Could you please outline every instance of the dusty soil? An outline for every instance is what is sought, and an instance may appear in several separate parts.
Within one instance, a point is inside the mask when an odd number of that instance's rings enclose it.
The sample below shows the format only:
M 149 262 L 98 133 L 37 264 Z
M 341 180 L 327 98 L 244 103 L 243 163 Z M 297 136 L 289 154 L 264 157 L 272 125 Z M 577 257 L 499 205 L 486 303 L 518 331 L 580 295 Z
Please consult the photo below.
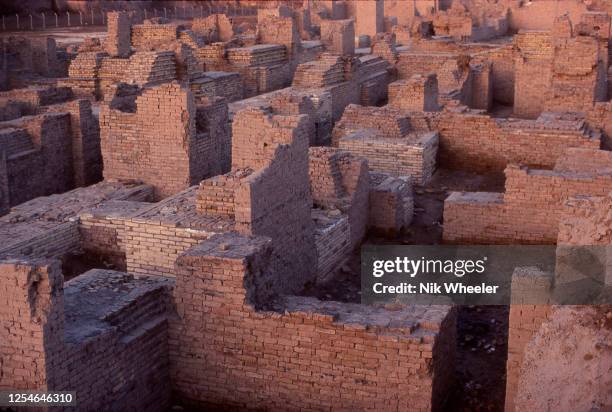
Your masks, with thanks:
M 503 411 L 505 394 L 505 365 L 507 354 L 508 316 L 508 306 L 464 306 L 458 308 L 457 337 L 456 384 L 447 404 L 446 411 Z M 390 244 L 421 245 L 442 243 L 443 217 L 443 208 L 444 200 L 451 191 L 504 191 L 504 175 L 481 175 L 439 169 L 428 186 L 415 189 L 415 214 L 411 226 L 406 230 L 394 236 L 370 233 L 363 244 Z M 361 301 L 360 267 L 360 250 L 356 250 L 348 261 L 339 269 L 334 278 L 324 285 L 318 285 L 307 288 L 302 294 L 322 299 L 357 303 Z

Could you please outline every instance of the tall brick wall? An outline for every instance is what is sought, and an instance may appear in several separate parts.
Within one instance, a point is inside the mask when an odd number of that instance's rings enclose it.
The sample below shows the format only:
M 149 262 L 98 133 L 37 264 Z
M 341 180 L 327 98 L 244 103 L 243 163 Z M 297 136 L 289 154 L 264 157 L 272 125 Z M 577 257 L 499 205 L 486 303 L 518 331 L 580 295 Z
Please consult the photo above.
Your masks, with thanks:
M 0 281 L 2 285 L 0 292 L 0 370 L 0 388 L 6 390 L 13 389 L 46 390 L 54 388 L 48 382 L 55 377 L 49 365 L 61 359 L 55 359 L 61 339 L 58 335 L 62 329 L 63 305 L 61 292 L 62 286 L 62 276 L 58 263 L 38 262 L 28 263 L 14 260 L 0 262 Z
M 310 192 L 308 172 L 308 148 L 310 135 L 313 133 L 312 124 L 307 115 L 274 115 L 261 109 L 246 109 L 235 115 L 233 123 L 232 148 L 232 169 L 249 167 L 257 171 L 246 178 L 236 194 L 236 228 L 239 233 L 266 236 L 273 240 L 273 260 L 272 269 L 277 283 L 275 287 L 290 291 L 298 291 L 315 276 L 316 258 L 314 239 L 314 229 L 311 217 L 312 198 Z M 283 277 L 282 273 L 292 271 L 292 277 Z
M 321 40 L 326 47 L 326 50 L 333 53 L 337 53 L 341 55 L 350 55 L 354 54 L 355 46 L 355 26 L 353 20 L 321 20 Z
M 74 181 L 72 135 L 70 116 L 67 112 L 60 113 L 49 113 L 34 117 L 21 118 L 13 124 L 26 131 L 28 135 L 23 137 L 23 144 L 20 150 L 9 154 L 6 159 L 10 205 L 16 205 L 38 196 L 42 196 L 66 191 L 74 187 Z M 78 125 L 74 126 L 78 131 Z
M 384 28 L 384 0 L 365 0 L 357 1 L 351 0 L 351 5 L 354 10 L 354 14 L 356 22 L 355 32 L 357 36 L 362 35 L 368 35 L 373 37 L 378 33 L 383 32 Z
M 127 57 L 130 53 L 131 49 L 130 45 L 131 41 L 131 29 L 130 20 L 128 14 L 124 12 L 107 12 L 107 35 L 105 39 L 105 49 L 110 56 L 117 57 Z
M 74 182 L 75 186 L 84 186 L 96 183 L 102 179 L 102 158 L 100 144 L 100 131 L 98 119 L 94 117 L 90 100 L 80 99 L 65 104 L 50 107 L 49 111 L 68 112 L 70 115 L 72 146 L 72 158 L 74 173 Z
M 454 314 L 444 307 L 424 309 L 423 316 L 429 321 L 413 324 L 407 311 L 391 312 L 335 302 L 321 302 L 311 298 L 288 297 L 283 299 L 278 311 L 255 311 L 253 301 L 256 290 L 267 282 L 266 269 L 271 251 L 266 238 L 249 238 L 228 234 L 210 240 L 186 252 L 177 262 L 177 281 L 174 293 L 179 318 L 172 322 L 170 343 L 171 373 L 174 394 L 187 405 L 194 407 L 220 406 L 242 408 L 249 406 L 274 410 L 320 409 L 334 407 L 346 409 L 425 410 L 437 409 L 444 402 L 452 373 L 454 338 Z M 392 327 L 380 324 L 374 320 L 378 317 L 397 319 Z M 194 358 L 193 353 L 203 352 L 207 356 Z
M 611 232 L 605 228 L 611 216 L 612 199 L 609 194 L 602 196 L 579 196 L 568 199 L 563 206 L 563 213 L 560 221 L 557 242 L 561 247 L 558 252 L 565 246 L 598 245 L 609 245 L 612 241 Z M 520 376 L 527 345 L 533 338 L 545 321 L 551 318 L 554 307 L 549 305 L 512 305 L 510 308 L 509 331 L 506 396 L 506 410 L 514 411 Z M 516 279 L 513 277 L 513 295 L 515 287 Z M 529 289 L 529 294 L 534 292 L 533 284 Z M 549 274 L 548 284 L 553 275 Z M 534 279 L 533 273 L 529 276 Z M 535 273 L 541 277 L 543 274 Z M 554 275 L 559 277 L 559 272 Z M 520 296 L 520 290 L 516 293 Z
M 436 74 L 422 75 L 417 74 L 408 79 L 395 81 L 389 85 L 389 106 L 409 111 L 436 111 L 439 109 L 438 104 L 438 87 Z
M 100 115 L 101 139 L 105 179 L 139 179 L 154 186 L 156 199 L 163 198 L 180 191 L 198 182 L 209 175 L 220 171 L 223 163 L 227 163 L 227 142 L 223 151 L 219 150 L 228 137 L 216 132 L 224 130 L 223 119 L 226 114 L 222 107 L 217 107 L 214 103 L 207 108 L 197 108 L 189 91 L 182 88 L 175 82 L 149 89 L 136 99 L 136 113 L 122 112 L 103 105 Z M 197 123 L 209 130 L 198 130 Z

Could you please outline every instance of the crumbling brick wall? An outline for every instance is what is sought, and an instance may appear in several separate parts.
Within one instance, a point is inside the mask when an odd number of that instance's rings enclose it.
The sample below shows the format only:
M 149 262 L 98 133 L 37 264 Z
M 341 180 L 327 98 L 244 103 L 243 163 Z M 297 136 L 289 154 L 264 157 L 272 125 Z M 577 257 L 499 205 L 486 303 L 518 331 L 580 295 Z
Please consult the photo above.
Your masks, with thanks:
M 366 160 L 352 155 L 348 152 L 333 148 L 316 147 L 309 150 L 309 166 L 310 188 L 315 206 L 323 208 L 336 208 L 348 215 L 348 222 L 350 229 L 350 250 L 360 245 L 366 231 L 369 207 L 369 173 Z
M 365 409 L 374 406 L 387 410 L 429 410 L 438 408 L 444 401 L 452 373 L 454 354 L 454 315 L 447 307 L 423 308 L 425 321 L 419 321 L 417 326 L 405 317 L 404 309 L 394 312 L 335 302 L 322 302 L 310 298 L 288 297 L 283 299 L 278 311 L 258 311 L 253 308 L 258 291 L 268 282 L 267 271 L 271 251 L 268 239 L 227 234 L 212 239 L 186 252 L 177 262 L 177 281 L 174 293 L 179 318 L 171 322 L 170 357 L 174 395 L 187 406 L 198 407 L 221 405 L 239 408 L 250 406 L 274 410 L 328 408 L 332 406 L 350 409 Z M 393 327 L 379 325 L 374 320 L 376 316 L 398 318 Z M 206 357 L 193 358 L 193 352 L 205 351 Z M 283 276 L 293 276 L 289 271 Z
M 313 133 L 312 124 L 307 115 L 273 115 L 268 111 L 260 109 L 246 109 L 235 115 L 233 122 L 232 149 L 232 169 L 253 168 L 256 172 L 247 177 L 236 193 L 236 230 L 245 234 L 269 236 L 273 242 L 273 264 L 272 269 L 277 283 L 275 287 L 290 291 L 298 291 L 315 276 L 316 258 L 314 239 L 314 230 L 311 217 L 312 198 L 310 193 L 308 171 L 308 150 L 309 136 Z M 290 270 L 293 275 L 289 278 L 282 275 Z
M 425 76 L 416 74 L 408 79 L 395 81 L 389 85 L 389 106 L 409 111 L 435 111 L 439 110 L 438 101 L 438 87 L 436 74 L 430 74 Z
M 450 242 L 491 243 L 556 243 L 559 227 L 564 211 L 563 203 L 571 196 L 580 195 L 606 195 L 612 188 L 612 179 L 610 175 L 610 156 L 604 156 L 608 159 L 599 163 L 608 166 L 593 170 L 586 167 L 576 168 L 582 155 L 578 154 L 577 161 L 564 160 L 554 171 L 544 170 L 537 170 L 511 165 L 506 168 L 506 190 L 504 194 L 486 193 L 475 194 L 463 193 L 454 193 L 446 199 L 444 211 L 444 240 Z M 566 170 L 567 165 L 574 165 Z
M 60 113 L 50 113 L 32 117 L 25 117 L 9 123 L 22 131 L 13 130 L 11 139 L 13 145 L 6 154 L 6 167 L 8 178 L 10 205 L 16 205 L 38 196 L 48 195 L 54 193 L 61 193 L 74 187 L 73 153 L 70 114 L 64 112 Z M 20 146 L 14 146 L 18 141 Z M 19 133 L 19 137 L 14 134 Z
M 62 105 L 58 105 L 50 107 L 50 111 L 59 112 L 65 111 L 69 113 L 70 117 L 72 145 L 72 164 L 74 171 L 74 185 L 78 187 L 94 184 L 102 179 L 102 168 L 103 168 L 100 144 L 100 130 L 98 120 L 94 117 L 90 101 L 85 99 L 80 99 Z
M 38 262 L 29 263 L 13 260 L 0 262 L 0 281 L 3 286 L 0 292 L 0 361 L 0 388 L 7 390 L 11 389 L 50 390 L 49 380 L 53 378 L 53 371 L 48 366 L 57 354 L 61 340 L 57 335 L 57 329 L 62 327 L 62 319 L 63 311 L 61 295 L 62 276 L 58 263 Z
M 395 107 L 387 106 L 380 108 L 349 105 L 345 110 L 340 122 L 336 123 L 332 137 L 332 144 L 359 156 L 365 157 L 368 161 L 371 170 L 388 173 L 397 176 L 410 175 L 419 184 L 425 184 L 431 178 L 436 167 L 436 158 L 438 147 L 438 134 L 434 132 L 411 132 L 411 126 L 407 115 Z
M 136 113 L 122 112 L 103 105 L 100 113 L 101 139 L 105 179 L 140 179 L 155 186 L 155 197 L 159 199 L 178 192 L 221 170 L 224 162 L 227 163 L 227 154 L 220 155 L 221 148 L 227 151 L 227 136 L 220 133 L 227 130 L 224 124 L 227 114 L 222 102 L 220 106 L 213 102 L 209 107 L 197 108 L 190 92 L 173 82 L 149 89 L 136 99 Z M 204 129 L 198 129 L 197 124 Z
M 126 12 L 107 12 L 107 35 L 105 39 L 105 50 L 110 56 L 117 57 L 126 57 L 130 54 L 131 48 L 131 26 L 129 17 Z
M 257 37 L 260 44 L 280 44 L 286 47 L 287 53 L 290 59 L 296 56 L 300 53 L 301 41 L 296 23 L 294 17 L 272 16 L 267 16 L 257 23 Z
M 351 8 L 354 12 L 356 23 L 355 27 L 356 35 L 368 35 L 373 38 L 376 34 L 384 31 L 384 0 L 373 0 L 357 1 L 351 0 Z
M 412 221 L 414 208 L 413 189 L 410 177 L 395 177 L 382 173 L 374 172 L 370 174 L 371 186 L 369 198 L 370 210 L 368 223 L 368 227 L 376 231 L 381 231 L 392 234 L 397 234 L 404 228 L 408 227 Z
M 321 40 L 326 47 L 326 50 L 333 53 L 337 53 L 341 55 L 350 55 L 354 54 L 355 46 L 355 29 L 353 20 L 321 20 Z
M 501 172 L 508 163 L 518 163 L 540 168 L 552 168 L 557 158 L 569 147 L 579 147 L 597 149 L 601 146 L 600 135 L 589 128 L 583 120 L 577 119 L 564 120 L 553 115 L 545 115 L 537 120 L 497 119 L 476 111 L 471 111 L 460 108 L 450 110 L 434 118 L 430 118 L 430 129 L 437 130 L 440 136 L 439 161 L 441 165 L 448 168 L 484 172 Z M 410 117 L 416 119 L 416 113 Z
M 79 404 L 86 409 L 144 408 L 161 411 L 169 407 L 167 332 L 168 290 L 164 282 L 144 279 L 135 280 L 130 274 L 108 271 L 92 271 L 64 284 L 58 261 L 8 261 L 0 262 L 0 278 L 6 287 L 0 293 L 3 304 L 0 313 L 1 336 L 0 345 L 0 389 L 26 389 L 42 391 L 75 391 Z M 142 311 L 133 312 L 135 307 L 141 307 Z
M 213 14 L 203 18 L 194 18 L 191 27 L 194 32 L 202 36 L 210 42 L 226 42 L 231 40 L 234 35 L 234 32 L 232 23 L 225 14 Z

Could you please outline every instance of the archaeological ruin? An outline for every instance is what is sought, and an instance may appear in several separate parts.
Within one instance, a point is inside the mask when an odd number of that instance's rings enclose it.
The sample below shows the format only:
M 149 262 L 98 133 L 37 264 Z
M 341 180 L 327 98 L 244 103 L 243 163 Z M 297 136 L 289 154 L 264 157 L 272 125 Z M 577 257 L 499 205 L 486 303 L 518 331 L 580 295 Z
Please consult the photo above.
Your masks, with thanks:
M 302 411 L 612 411 L 612 0 L 309 0 L 95 1 L 7 0 L 0 9 L 0 411 L 198 411 L 221 410 Z M 467 249 L 490 254 L 486 280 L 498 279 L 505 294 L 492 302 L 422 291 L 428 299 L 414 302 L 405 291 L 372 300 L 368 282 L 404 282 L 392 259 L 432 250 L 451 250 L 455 264 Z M 493 264 L 495 250 L 504 250 L 509 271 Z M 372 271 L 371 259 L 384 263 L 384 274 Z M 406 278 L 423 279 L 417 270 Z

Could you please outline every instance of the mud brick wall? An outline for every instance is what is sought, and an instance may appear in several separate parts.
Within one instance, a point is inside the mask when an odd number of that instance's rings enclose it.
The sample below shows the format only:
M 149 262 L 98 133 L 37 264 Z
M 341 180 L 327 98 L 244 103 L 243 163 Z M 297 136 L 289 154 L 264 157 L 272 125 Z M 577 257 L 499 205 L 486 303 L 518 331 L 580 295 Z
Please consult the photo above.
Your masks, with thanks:
M 518 382 L 525 349 L 528 343 L 541 326 L 550 316 L 552 312 L 552 307 L 548 305 L 525 305 L 515 304 L 510 306 L 509 323 L 508 348 L 508 357 L 506 367 L 506 387 L 505 410 L 511 412 L 515 410 L 514 403 L 514 399 L 517 393 Z
M 40 106 L 47 106 L 68 101 L 73 97 L 72 90 L 68 87 L 43 87 L 33 86 L 27 88 L 10 90 L 5 92 L 0 92 L 0 103 L 5 104 L 12 104 L 17 106 L 20 110 L 20 115 L 13 116 L 10 118 L 17 118 L 21 115 L 30 114 L 36 114 L 44 109 Z
M 489 62 L 491 66 L 492 88 L 493 100 L 508 105 L 512 105 L 514 101 L 515 73 L 515 69 L 514 52 L 511 44 L 488 51 L 480 52 L 473 56 L 473 63 Z
M 90 101 L 85 99 L 81 99 L 60 105 L 53 106 L 49 108 L 49 112 L 68 112 L 70 116 L 72 147 L 72 162 L 74 170 L 74 185 L 78 187 L 94 184 L 102 179 L 102 158 L 100 146 L 100 132 L 98 120 L 94 117 Z
M 31 38 L 27 40 L 31 43 L 32 51 L 32 67 L 35 72 L 48 77 L 54 77 L 60 74 L 60 69 L 57 57 L 56 43 L 54 38 L 48 37 L 43 37 L 41 38 Z
M 261 109 L 245 109 L 235 115 L 233 123 L 232 150 L 232 169 L 253 168 L 256 172 L 247 177 L 235 196 L 236 208 L 236 230 L 245 234 L 271 237 L 273 244 L 272 270 L 275 278 L 275 287 L 290 291 L 298 291 L 308 282 L 314 279 L 316 263 L 316 253 L 314 239 L 314 229 L 311 217 L 312 198 L 310 192 L 308 172 L 308 147 L 313 125 L 307 115 L 273 115 L 268 111 Z M 283 275 L 288 271 L 292 272 L 291 278 Z
M 472 87 L 470 107 L 477 109 L 488 110 L 492 109 L 494 96 L 493 93 L 493 84 L 492 65 L 489 63 L 483 63 L 483 64 L 471 66 L 472 72 L 472 79 L 471 83 Z
M 573 38 L 554 38 L 554 53 L 552 71 L 552 88 L 549 92 L 550 98 L 545 101 L 543 106 L 545 110 L 554 111 L 585 111 L 591 108 L 594 102 L 607 100 L 607 46 L 601 51 L 601 43 L 595 38 L 584 36 L 580 36 Z
M 143 275 L 172 277 L 174 273 L 173 269 L 175 260 L 179 254 L 211 236 L 214 232 L 183 227 L 175 223 L 166 222 L 156 219 L 121 217 L 87 214 L 82 214 L 79 229 L 82 241 L 82 246 L 85 251 L 90 250 L 98 254 L 119 257 L 125 256 L 126 268 L 127 272 Z
M 155 198 L 160 199 L 178 192 L 202 180 L 210 170 L 220 170 L 220 165 L 215 165 L 213 161 L 226 162 L 226 156 L 213 157 L 201 146 L 208 140 L 217 139 L 222 140 L 228 137 L 213 132 L 223 129 L 222 110 L 217 110 L 216 106 L 201 111 L 197 110 L 191 93 L 176 83 L 171 83 L 149 89 L 136 99 L 136 113 L 126 113 L 103 106 L 100 113 L 101 143 L 104 162 L 104 179 L 139 179 L 155 187 Z M 197 133 L 196 124 L 197 113 L 205 117 L 207 123 L 200 119 L 197 123 L 206 123 L 210 133 Z
M 301 40 L 296 22 L 293 17 L 273 16 L 267 16 L 257 23 L 257 38 L 260 44 L 276 44 L 285 45 L 289 59 L 300 54 Z
M 460 71 L 458 67 L 460 60 L 465 58 L 460 55 L 453 53 L 438 53 L 434 54 L 421 52 L 417 53 L 400 52 L 398 55 L 398 63 L 395 65 L 399 79 L 408 79 L 416 74 L 426 75 L 434 72 L 437 76 L 439 93 L 448 93 L 457 90 L 461 90 L 467 79 L 469 71 L 467 67 L 462 67 Z
M 487 243 L 502 243 L 551 244 L 557 241 L 559 227 L 564 211 L 564 202 L 572 196 L 581 195 L 603 196 L 612 190 L 612 178 L 605 169 L 598 173 L 562 171 L 536 170 L 511 165 L 506 168 L 506 190 L 504 194 L 483 193 L 475 194 L 454 194 L 446 198 L 444 212 L 444 240 L 450 242 Z
M 130 82 L 131 78 L 127 78 L 131 60 L 127 58 L 104 58 L 101 63 L 98 73 L 100 91 L 104 100 L 108 100 L 107 96 L 111 94 L 113 85 L 123 82 Z
M 362 35 L 368 35 L 373 38 L 376 34 L 384 31 L 384 1 L 380 0 L 367 0 L 365 1 L 351 1 L 351 8 L 354 12 L 356 22 L 355 25 L 355 31 L 357 36 Z
M 515 36 L 514 43 L 518 51 L 515 57 L 515 82 L 514 105 L 514 115 L 524 117 L 537 117 L 542 111 L 551 86 L 552 78 L 553 48 L 551 36 L 548 32 L 522 32 Z
M 231 135 L 227 103 L 225 99 L 221 97 L 213 97 L 200 100 L 196 107 L 196 143 L 193 152 L 190 156 L 190 165 L 191 173 L 195 178 L 194 184 L 205 177 L 213 176 L 229 171 L 231 167 Z
M 386 100 L 388 92 L 387 88 L 389 83 L 389 73 L 386 71 L 383 71 L 371 76 L 360 84 L 361 93 L 360 95 L 359 104 L 366 106 L 374 106 L 378 105 Z
M 330 208 L 337 208 L 348 215 L 348 222 L 350 229 L 349 249 L 351 250 L 359 245 L 365 235 L 369 208 L 369 171 L 366 160 L 352 155 L 348 152 L 333 148 L 323 147 L 309 148 L 309 167 L 310 189 L 314 204 L 325 209 Z
M 316 211 L 313 215 L 316 224 L 315 231 L 315 240 L 317 255 L 317 283 L 324 283 L 333 279 L 337 269 L 344 263 L 352 251 L 350 239 L 350 225 L 347 217 L 342 215 L 331 218 L 327 216 L 324 211 Z
M 389 85 L 389 106 L 404 110 L 415 111 L 438 111 L 438 87 L 436 74 L 430 74 L 425 76 L 421 75 L 414 75 L 408 79 L 395 81 Z
M 70 117 L 67 113 L 50 113 L 38 116 L 19 119 L 17 125 L 27 131 L 31 141 L 30 145 L 24 142 L 23 151 L 8 156 L 6 160 L 8 176 L 10 204 L 16 205 L 35 197 L 64 192 L 74 187 L 74 177 L 72 143 L 72 135 Z
M 166 43 L 176 40 L 179 32 L 179 24 L 169 23 L 158 24 L 151 20 L 146 20 L 143 24 L 132 25 L 131 32 L 131 44 L 133 48 L 137 50 L 148 51 L 153 50 L 157 47 Z
M 593 108 L 587 112 L 586 116 L 588 124 L 601 129 L 603 133 L 602 143 L 604 148 L 608 149 L 612 149 L 612 102 L 607 102 L 605 103 L 595 103 Z
M 234 34 L 232 23 L 225 14 L 213 14 L 204 18 L 194 18 L 191 27 L 194 32 L 203 36 L 210 42 L 226 42 L 231 40 Z
M 371 408 L 390 410 L 431 410 L 443 404 L 452 374 L 455 316 L 447 307 L 428 308 L 413 318 L 402 310 L 395 312 L 379 311 L 356 305 L 320 301 L 309 298 L 286 297 L 281 312 L 255 311 L 252 303 L 256 290 L 265 284 L 270 247 L 265 239 L 241 237 L 229 234 L 199 245 L 182 255 L 177 262 L 177 279 L 174 295 L 179 318 L 171 322 L 170 344 L 171 376 L 174 395 L 192 408 L 218 406 L 241 408 L 249 406 L 273 410 L 317 409 L 335 407 L 355 410 Z M 398 318 L 397 326 L 391 327 L 375 322 L 376 316 Z M 205 350 L 207 357 L 195 358 L 191 355 Z
M 346 107 L 351 104 L 358 104 L 361 99 L 361 92 L 359 87 L 352 81 L 347 81 L 327 87 L 331 95 L 331 108 L 333 121 L 337 121 L 341 118 Z
M 353 20 L 321 20 L 321 41 L 325 46 L 327 51 L 340 54 L 341 55 L 350 55 L 354 54 L 355 48 L 355 26 Z
M 49 360 L 58 349 L 59 343 L 55 331 L 61 327 L 62 317 L 61 293 L 62 275 L 58 263 L 34 262 L 28 263 L 21 261 L 12 260 L 0 262 L 0 332 L 0 388 L 4 390 L 15 389 L 45 390 L 50 389 L 47 382 L 50 372 L 47 367 Z
M 169 406 L 167 334 L 166 318 L 169 296 L 167 287 L 163 283 L 140 279 L 136 282 L 131 275 L 108 271 L 91 271 L 63 285 L 62 274 L 57 261 L 9 261 L 0 263 L 2 282 L 6 287 L 0 291 L 0 299 L 7 302 L 0 312 L 0 320 L 3 334 L 0 346 L 2 371 L 0 387 L 4 389 L 66 390 L 75 391 L 81 407 L 87 409 L 117 409 L 118 405 L 162 411 Z M 104 364 L 106 366 L 93 375 L 90 370 Z M 120 285 L 122 290 L 109 290 Z M 140 306 L 144 311 L 133 311 Z
M 587 197 L 583 196 L 571 198 L 565 203 L 564 212 L 559 228 L 558 243 L 564 245 L 607 245 L 612 244 L 612 233 L 605 226 L 605 222 L 609 220 L 612 209 L 611 204 L 612 198 L 609 193 L 607 196 L 591 196 Z
M 92 52 L 87 52 L 83 53 L 79 53 L 74 60 L 72 60 L 69 66 L 68 73 L 69 79 L 59 82 L 60 85 L 72 87 L 73 91 L 76 95 L 89 97 L 93 96 L 97 98 L 101 97 L 100 80 L 98 76 L 102 60 L 106 55 L 106 53 Z
M 395 176 L 411 176 L 416 184 L 423 185 L 430 180 L 436 167 L 436 158 L 439 138 L 437 133 L 413 134 L 400 138 L 384 138 L 375 133 L 368 133 L 368 129 L 358 131 L 341 138 L 339 144 L 340 148 L 367 159 L 370 168 L 374 171 L 388 173 Z
M 61 258 L 70 253 L 80 252 L 80 240 L 77 222 L 60 222 L 42 230 L 33 230 L 30 236 L 25 236 L 23 240 L 16 243 L 13 243 L 0 249 L 0 258 L 26 257 L 30 256 L 40 258 Z M 22 236 L 28 233 L 26 228 L 20 233 L 15 234 L 15 236 Z
M 401 229 L 409 226 L 413 217 L 414 203 L 412 186 L 410 177 L 393 177 L 382 173 L 370 172 L 371 187 L 369 195 L 369 212 L 368 227 L 378 230 L 394 233 L 398 233 Z
M 198 212 L 202 214 L 215 215 L 219 215 L 234 219 L 236 211 L 235 198 L 235 192 L 240 186 L 242 180 L 254 172 L 252 169 L 247 168 L 243 169 L 236 169 L 223 175 L 213 177 L 202 181 L 199 186 L 197 193 L 196 206 Z
M 519 163 L 535 167 L 552 168 L 557 158 L 569 147 L 577 147 L 597 149 L 601 146 L 600 136 L 592 131 L 580 120 L 565 122 L 543 118 L 539 120 L 496 119 L 475 111 L 460 110 L 448 112 L 431 120 L 431 128 L 440 133 L 439 164 L 446 168 L 484 172 L 501 172 L 508 163 Z
M 203 96 L 210 97 L 217 96 L 226 98 L 228 103 L 243 99 L 242 81 L 239 73 L 231 72 L 219 72 L 209 71 L 204 73 L 205 77 L 194 80 L 190 82 L 190 87 L 197 103 Z
M 128 14 L 124 12 L 107 12 L 107 35 L 105 39 L 105 50 L 110 56 L 117 57 L 126 57 L 130 54 L 131 48 L 131 26 Z
M 400 110 L 392 106 L 374 107 L 361 106 L 353 104 L 347 106 L 342 115 L 342 119 L 335 125 L 332 137 L 332 145 L 338 145 L 341 137 L 349 132 L 361 129 L 371 129 L 376 130 L 377 134 L 381 137 L 389 139 L 398 139 L 404 136 L 410 132 L 410 124 L 406 115 Z

